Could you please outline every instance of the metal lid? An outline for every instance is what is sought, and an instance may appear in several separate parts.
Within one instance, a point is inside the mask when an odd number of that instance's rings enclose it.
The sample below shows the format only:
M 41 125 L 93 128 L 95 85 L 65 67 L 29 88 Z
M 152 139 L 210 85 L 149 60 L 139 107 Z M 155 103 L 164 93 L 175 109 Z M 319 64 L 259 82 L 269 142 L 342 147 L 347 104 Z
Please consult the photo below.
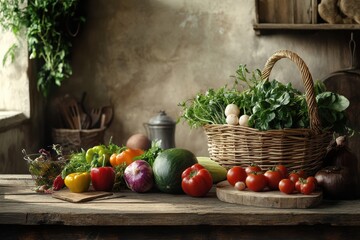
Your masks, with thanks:
M 175 121 L 173 121 L 173 119 L 167 115 L 166 115 L 165 111 L 161 110 L 158 115 L 155 116 L 150 119 L 148 124 L 151 125 L 175 125 Z

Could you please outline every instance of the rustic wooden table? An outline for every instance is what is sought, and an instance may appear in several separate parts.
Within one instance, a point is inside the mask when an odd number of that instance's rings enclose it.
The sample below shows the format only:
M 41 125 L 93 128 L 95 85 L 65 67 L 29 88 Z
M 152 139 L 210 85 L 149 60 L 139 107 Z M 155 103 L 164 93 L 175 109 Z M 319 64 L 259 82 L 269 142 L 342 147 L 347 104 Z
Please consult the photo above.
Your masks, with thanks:
M 153 193 L 139 194 L 128 191 L 116 193 L 112 196 L 81 203 L 72 203 L 54 198 L 49 194 L 42 194 L 32 191 L 33 183 L 29 175 L 0 175 L 0 222 L 1 228 L 0 239 L 103 239 L 107 238 L 116 239 L 318 239 L 359 239 L 360 233 L 360 200 L 350 201 L 323 201 L 317 208 L 307 209 L 277 209 L 243 206 L 219 201 L 214 190 L 206 198 L 194 198 L 183 195 L 175 195 L 159 193 Z

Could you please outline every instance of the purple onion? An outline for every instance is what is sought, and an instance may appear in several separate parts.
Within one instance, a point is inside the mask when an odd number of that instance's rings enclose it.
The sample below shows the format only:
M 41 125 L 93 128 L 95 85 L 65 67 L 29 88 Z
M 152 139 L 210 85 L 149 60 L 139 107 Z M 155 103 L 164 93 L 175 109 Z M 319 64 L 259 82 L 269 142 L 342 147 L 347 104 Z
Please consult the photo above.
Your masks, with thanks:
M 151 167 L 150 166 L 146 161 L 142 160 L 136 160 L 127 166 L 124 172 L 124 179 L 127 185 L 132 191 L 141 193 L 149 191 L 153 186 L 154 184 L 153 172 Z

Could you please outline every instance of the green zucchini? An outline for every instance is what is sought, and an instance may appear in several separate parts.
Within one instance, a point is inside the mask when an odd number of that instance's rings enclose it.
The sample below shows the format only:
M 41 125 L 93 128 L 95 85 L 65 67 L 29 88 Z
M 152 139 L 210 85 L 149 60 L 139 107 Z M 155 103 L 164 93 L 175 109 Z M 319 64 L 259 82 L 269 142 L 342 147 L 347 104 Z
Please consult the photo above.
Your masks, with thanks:
M 216 162 L 212 160 L 208 157 L 197 157 L 198 163 L 208 170 L 212 176 L 213 178 L 213 183 L 217 183 L 219 182 L 227 179 L 227 169 L 223 167 Z

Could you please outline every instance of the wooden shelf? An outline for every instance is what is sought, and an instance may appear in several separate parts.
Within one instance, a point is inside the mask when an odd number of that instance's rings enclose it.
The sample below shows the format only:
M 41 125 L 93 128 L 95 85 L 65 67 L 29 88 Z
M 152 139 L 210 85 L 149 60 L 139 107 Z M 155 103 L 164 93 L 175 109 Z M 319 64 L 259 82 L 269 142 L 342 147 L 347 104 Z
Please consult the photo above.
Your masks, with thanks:
M 263 32 L 267 32 L 272 31 L 272 32 L 277 31 L 314 31 L 333 30 L 352 31 L 356 31 L 360 30 L 360 24 L 329 24 L 325 23 L 317 24 L 295 24 L 269 23 L 257 23 L 253 25 L 253 29 L 255 30 L 257 35 L 259 35 L 263 33 Z

